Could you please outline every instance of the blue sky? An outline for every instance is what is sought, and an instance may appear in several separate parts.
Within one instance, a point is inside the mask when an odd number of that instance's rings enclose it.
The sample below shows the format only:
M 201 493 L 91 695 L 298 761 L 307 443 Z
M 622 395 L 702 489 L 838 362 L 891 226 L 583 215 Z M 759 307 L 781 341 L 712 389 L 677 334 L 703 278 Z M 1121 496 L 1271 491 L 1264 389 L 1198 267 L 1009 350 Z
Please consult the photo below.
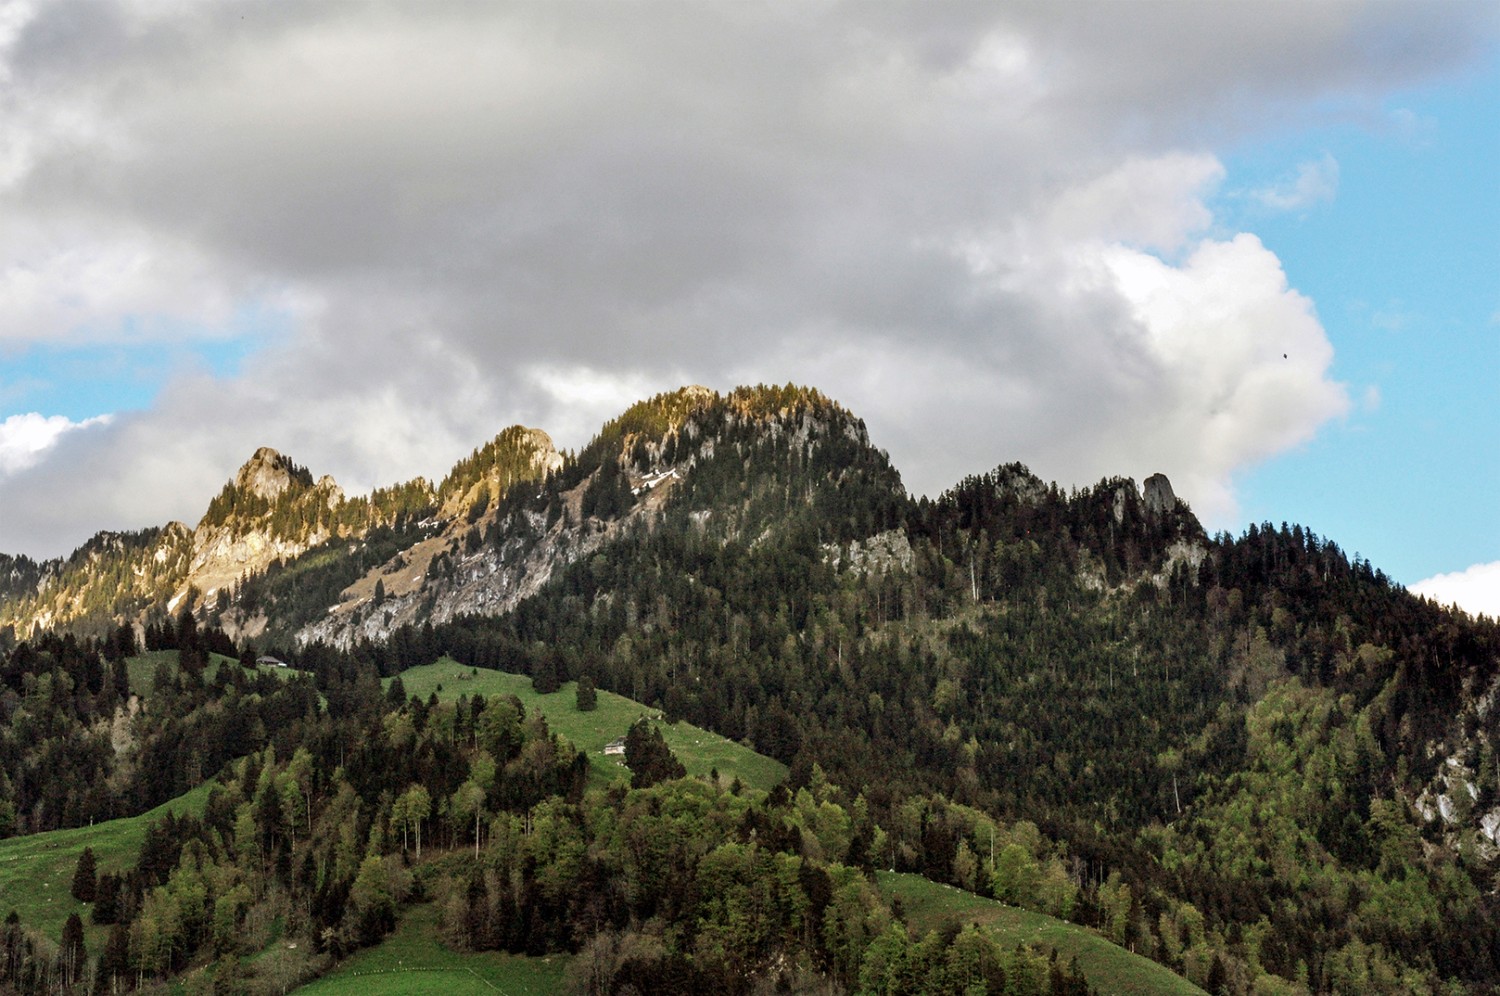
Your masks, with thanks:
M 165 386 L 175 377 L 192 372 L 204 372 L 216 378 L 237 377 L 246 358 L 268 347 L 285 330 L 277 315 L 252 312 L 212 339 L 186 337 L 183 343 L 153 337 L 142 343 L 76 346 L 35 345 L 6 360 L 7 377 L 0 395 L 6 413 L 41 411 L 79 421 L 101 415 L 149 409 Z
M 1380 120 L 1314 129 L 1229 156 L 1229 187 L 1241 176 L 1248 187 L 1276 178 L 1287 162 L 1330 156 L 1339 164 L 1336 194 L 1304 210 L 1245 220 L 1281 259 L 1294 286 L 1312 298 L 1335 351 L 1332 375 L 1351 386 L 1356 406 L 1346 418 L 1326 425 L 1314 440 L 1246 472 L 1240 480 L 1245 519 L 1303 522 L 1408 584 L 1475 563 L 1500 560 L 1500 519 L 1493 496 L 1500 493 L 1500 184 L 1500 63 L 1493 59 L 1446 82 L 1391 94 L 1382 104 Z
M 510 423 L 538 426 L 573 448 L 635 399 L 689 383 L 810 382 L 859 413 L 917 494 L 1015 459 L 1068 486 L 1165 471 L 1212 531 L 1263 521 L 1303 523 L 1407 584 L 1469 571 L 1421 590 L 1500 614 L 1499 449 L 1493 439 L 1500 398 L 1500 6 L 1479 2 L 864 4 L 388 5 L 218 3 L 175 12 L 138 0 L 65 7 L 21 0 L 0 10 L 0 552 L 61 556 L 95 531 L 194 521 L 225 479 L 260 445 L 274 446 L 353 493 L 420 474 L 434 477 Z

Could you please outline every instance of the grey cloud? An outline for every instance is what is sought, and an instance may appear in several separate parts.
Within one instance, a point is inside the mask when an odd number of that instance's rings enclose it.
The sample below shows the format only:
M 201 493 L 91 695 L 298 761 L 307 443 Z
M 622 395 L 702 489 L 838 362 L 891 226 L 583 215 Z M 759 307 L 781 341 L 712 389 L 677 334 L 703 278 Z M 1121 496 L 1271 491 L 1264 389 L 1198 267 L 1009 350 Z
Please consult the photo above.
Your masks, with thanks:
M 150 5 L 45 6 L 8 54 L 13 98 L 0 98 L 0 126 L 57 116 L 78 126 L 34 133 L 31 169 L 0 195 L 0 212 L 107 242 L 124 229 L 211 263 L 225 299 L 291 301 L 295 331 L 227 382 L 186 379 L 167 389 L 158 408 L 109 427 L 117 459 L 70 439 L 25 487 L 66 487 L 70 467 L 120 466 L 164 440 L 217 483 L 262 442 L 357 487 L 433 473 L 513 420 L 556 429 L 565 445 L 615 411 L 555 389 L 568 370 L 661 389 L 690 379 L 725 388 L 740 379 L 812 381 L 866 416 L 915 491 L 934 492 L 960 476 L 1019 456 L 1068 479 L 1171 468 L 1116 466 L 1100 442 L 1119 426 L 1153 432 L 1180 376 L 1150 351 L 1150 330 L 1099 262 L 1087 212 L 1062 224 L 1049 209 L 1135 158 L 1190 220 L 1196 191 L 1166 158 L 1282 123 L 1333 100 L 1358 103 L 1459 65 L 1496 39 L 1494 7 L 1478 4 L 515 4 L 210 4 L 165 14 Z M 1180 440 L 1159 447 L 1191 473 L 1224 472 Z M 1094 239 L 1166 239 L 1127 217 Z M 93 499 L 131 522 L 146 507 L 97 491 Z M 186 314 L 207 294 L 199 264 L 180 304 Z M 15 261 L 0 229 L 0 274 Z M 991 269 L 977 270 L 967 246 L 987 252 Z M 130 471 L 143 504 L 150 479 Z M 23 485 L 0 480 L 7 503 Z M 40 341 L 66 330 L 36 327 Z

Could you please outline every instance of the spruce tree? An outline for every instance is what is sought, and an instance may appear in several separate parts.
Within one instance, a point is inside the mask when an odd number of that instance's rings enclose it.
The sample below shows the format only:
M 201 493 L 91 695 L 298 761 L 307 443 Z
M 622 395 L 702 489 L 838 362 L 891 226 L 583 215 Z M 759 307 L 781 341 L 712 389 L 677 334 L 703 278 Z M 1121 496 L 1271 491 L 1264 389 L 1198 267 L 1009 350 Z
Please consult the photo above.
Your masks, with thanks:
M 576 709 L 581 712 L 594 711 L 597 707 L 597 695 L 593 680 L 589 675 L 585 674 L 579 677 L 576 687 Z
M 98 965 L 98 974 L 101 981 L 109 983 L 111 987 L 108 991 L 120 991 L 116 984 L 123 977 L 128 978 L 130 973 L 129 956 L 129 929 L 126 924 L 115 923 L 111 928 L 107 938 L 105 948 Z
M 532 676 L 533 684 L 533 690 L 538 694 L 550 694 L 559 690 L 562 681 L 556 659 L 552 653 L 544 651 L 536 662 Z
M 120 881 L 119 876 L 106 872 L 98 876 L 91 918 L 93 923 L 103 925 L 116 923 L 119 915 L 119 901 Z
M 632 773 L 631 784 L 632 788 L 646 788 L 659 782 L 683 777 L 686 773 L 684 767 L 665 742 L 660 731 L 642 717 L 628 731 L 625 746 L 625 763 Z
M 84 939 L 84 927 L 81 919 L 76 912 L 69 915 L 63 927 L 59 957 L 59 965 L 62 970 L 64 987 L 68 987 L 78 983 L 87 959 L 87 952 Z
M 386 693 L 386 705 L 392 709 L 399 709 L 407 703 L 407 697 L 402 678 L 398 675 L 393 677 Z
M 118 659 L 111 663 L 111 680 L 116 696 L 121 700 L 127 700 L 130 693 L 128 669 L 123 659 Z
M 82 903 L 94 902 L 96 895 L 97 878 L 96 859 L 91 847 L 85 847 L 78 859 L 70 890 L 73 897 Z

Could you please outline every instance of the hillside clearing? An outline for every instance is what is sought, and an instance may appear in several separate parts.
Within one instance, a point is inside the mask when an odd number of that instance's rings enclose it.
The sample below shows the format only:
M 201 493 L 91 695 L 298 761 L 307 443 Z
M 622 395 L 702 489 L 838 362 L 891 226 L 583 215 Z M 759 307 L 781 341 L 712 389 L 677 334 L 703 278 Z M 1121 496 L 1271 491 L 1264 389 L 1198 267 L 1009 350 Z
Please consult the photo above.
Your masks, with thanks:
M 448 996 L 493 996 L 497 991 L 512 996 L 541 996 L 559 991 L 570 957 L 566 955 L 531 957 L 493 952 L 457 953 L 443 946 L 437 939 L 437 910 L 432 904 L 407 908 L 395 931 L 380 944 L 353 954 L 327 975 L 295 991 L 303 996 L 407 996 Z
M 55 940 L 60 939 L 63 925 L 71 913 L 78 912 L 86 925 L 85 941 L 91 950 L 99 950 L 108 929 L 90 924 L 88 906 L 74 899 L 70 891 L 77 860 L 86 846 L 93 849 L 98 871 L 120 873 L 134 866 L 147 825 L 169 813 L 202 815 L 213 783 L 210 781 L 141 815 L 102 822 L 93 826 L 57 830 L 0 840 L 0 881 L 5 884 L 0 904 L 0 918 L 14 908 L 24 925 L 40 930 Z
M 1042 949 L 1054 949 L 1065 963 L 1075 957 L 1091 986 L 1103 993 L 1125 996 L 1160 994 L 1204 996 L 1203 990 L 1159 964 L 1125 950 L 1086 928 L 1041 914 L 1021 909 L 910 873 L 878 872 L 879 889 L 887 899 L 900 899 L 909 925 L 919 934 L 951 924 L 973 923 L 996 931 L 1008 945 L 1023 943 Z
M 590 784 L 602 786 L 630 775 L 620 756 L 602 754 L 606 744 L 624 736 L 631 725 L 643 715 L 657 721 L 661 713 L 632 700 L 601 689 L 597 691 L 597 709 L 586 713 L 576 710 L 576 683 L 566 682 L 556 693 L 536 694 L 529 676 L 469 667 L 445 657 L 435 663 L 408 669 L 399 676 L 407 694 L 424 700 L 435 693 L 440 701 L 451 702 L 462 696 L 515 694 L 529 713 L 537 710 L 546 716 L 549 727 L 588 754 L 591 769 Z M 715 768 L 725 785 L 737 777 L 747 786 L 768 791 L 786 778 L 786 766 L 751 749 L 686 722 L 659 722 L 663 737 L 690 775 L 707 778 Z M 382 683 L 388 689 L 391 678 Z

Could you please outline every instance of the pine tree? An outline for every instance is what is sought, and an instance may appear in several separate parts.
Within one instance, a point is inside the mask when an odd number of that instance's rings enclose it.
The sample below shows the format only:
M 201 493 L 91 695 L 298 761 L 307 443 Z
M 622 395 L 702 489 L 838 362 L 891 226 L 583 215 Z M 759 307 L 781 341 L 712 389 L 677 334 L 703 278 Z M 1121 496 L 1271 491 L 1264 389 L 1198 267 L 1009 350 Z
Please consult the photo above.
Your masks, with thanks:
M 112 926 L 108 935 L 104 951 L 98 963 L 98 975 L 101 983 L 108 983 L 112 987 L 106 991 L 121 991 L 113 985 L 121 977 L 127 977 L 130 971 L 129 960 L 129 929 L 127 925 L 117 922 Z
M 1226 971 L 1221 955 L 1216 952 L 1212 960 L 1206 986 L 1207 991 L 1215 996 L 1223 992 L 1226 984 Z
M 561 686 L 561 679 L 555 655 L 544 651 L 536 662 L 532 677 L 533 683 L 533 690 L 538 694 L 550 694 L 559 690 Z
M 96 859 L 91 847 L 85 847 L 78 859 L 70 890 L 73 897 L 81 902 L 93 902 L 96 897 L 97 876 Z
M 64 987 L 72 986 L 79 981 L 87 958 L 87 952 L 84 940 L 84 927 L 81 919 L 76 912 L 69 915 L 63 927 L 59 957 L 59 963 L 62 973 Z
M 93 923 L 103 925 L 116 923 L 119 915 L 119 899 L 120 881 L 119 876 L 106 872 L 98 876 L 91 918 Z
M 579 677 L 576 686 L 576 709 L 581 712 L 594 711 L 597 707 L 597 694 L 593 680 L 589 675 L 585 674 Z
M 652 727 L 644 717 L 631 726 L 626 738 L 625 760 L 632 773 L 631 784 L 633 788 L 645 788 L 663 781 L 685 776 L 685 769 L 665 742 L 659 729 Z

